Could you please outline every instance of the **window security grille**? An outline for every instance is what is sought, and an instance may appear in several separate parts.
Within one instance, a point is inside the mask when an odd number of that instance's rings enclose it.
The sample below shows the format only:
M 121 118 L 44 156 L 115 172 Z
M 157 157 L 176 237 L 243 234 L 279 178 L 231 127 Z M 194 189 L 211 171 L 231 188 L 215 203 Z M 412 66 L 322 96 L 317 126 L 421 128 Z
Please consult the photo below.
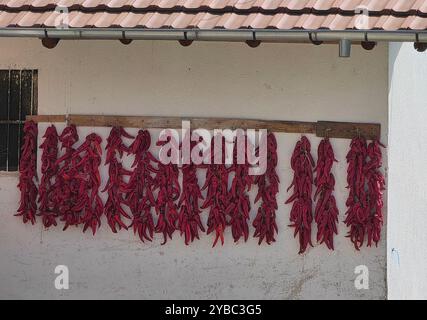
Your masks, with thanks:
M 0 70 L 0 170 L 7 171 L 17 171 L 18 169 L 20 152 L 23 135 L 23 124 L 27 115 L 33 115 L 37 114 L 37 84 L 38 74 L 37 70 Z

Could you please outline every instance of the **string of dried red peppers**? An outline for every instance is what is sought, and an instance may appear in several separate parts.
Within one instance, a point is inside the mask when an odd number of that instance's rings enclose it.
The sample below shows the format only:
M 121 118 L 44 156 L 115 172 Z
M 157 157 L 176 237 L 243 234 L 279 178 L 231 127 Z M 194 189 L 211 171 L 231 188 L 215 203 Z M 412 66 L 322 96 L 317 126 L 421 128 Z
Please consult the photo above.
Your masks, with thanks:
M 313 218 L 312 205 L 313 168 L 315 164 L 310 152 L 311 148 L 309 140 L 304 136 L 297 143 L 291 159 L 291 167 L 294 171 L 294 175 L 292 183 L 289 187 L 288 190 L 293 187 L 293 194 L 286 202 L 286 204 L 293 202 L 293 205 L 290 214 L 291 227 L 295 227 L 294 236 L 295 238 L 299 234 L 299 242 L 300 246 L 299 255 L 305 252 L 309 243 L 312 247 L 311 234 L 311 226 Z
M 333 194 L 335 183 L 335 178 L 331 171 L 334 162 L 338 162 L 335 158 L 332 146 L 328 138 L 324 138 L 320 143 L 318 147 L 318 157 L 317 164 L 315 169 L 316 175 L 314 182 L 317 189 L 314 196 L 314 201 L 318 198 L 315 209 L 315 221 L 317 224 L 317 241 L 321 243 L 325 243 L 330 250 L 334 250 L 334 241 L 333 243 L 334 234 L 338 234 L 337 225 L 339 212 L 336 204 L 336 200 Z
M 352 140 L 349 153 L 347 154 L 348 170 L 347 180 L 348 184 L 349 194 L 346 204 L 348 208 L 346 215 L 345 223 L 350 229 L 348 236 L 351 240 L 358 251 L 362 247 L 365 239 L 365 234 L 368 237 L 367 246 L 371 246 L 373 241 L 377 245 L 380 239 L 383 220 L 382 210 L 383 206 L 383 192 L 385 189 L 385 182 L 384 177 L 380 171 L 382 165 L 382 161 L 381 144 L 377 141 L 372 141 L 368 147 L 365 138 L 361 137 L 357 137 Z
M 209 212 L 207 226 L 207 235 L 215 231 L 215 237 L 212 248 L 214 247 L 220 238 L 222 246 L 224 243 L 224 231 L 227 225 L 226 216 L 226 211 L 229 205 L 228 183 L 229 175 L 229 169 L 226 167 L 225 162 L 226 154 L 225 149 L 226 142 L 225 137 L 218 136 L 214 136 L 211 141 L 210 153 L 211 159 L 210 164 L 203 167 L 207 167 L 205 183 L 201 190 L 207 189 L 207 196 L 201 208 L 204 209 L 209 208 Z M 216 144 L 221 146 L 219 155 L 215 148 L 215 140 L 217 140 Z M 215 158 L 222 161 L 216 161 L 220 163 L 215 163 Z
M 57 175 L 58 171 L 58 165 L 57 161 L 58 151 L 58 135 L 55 126 L 53 124 L 47 128 L 43 138 L 43 143 L 39 146 L 42 150 L 41 161 L 41 171 L 42 175 L 38 192 L 39 211 L 38 215 L 42 217 L 42 222 L 45 227 L 55 226 L 57 225 L 56 218 L 58 215 L 58 203 L 55 196 L 56 192 L 54 185 L 54 179 Z
M 123 177 L 132 174 L 124 168 L 120 160 L 123 156 L 123 152 L 128 152 L 128 147 L 123 143 L 123 138 L 133 139 L 134 137 L 129 134 L 121 127 L 113 127 L 110 132 L 108 139 L 107 137 L 106 156 L 105 165 L 109 165 L 109 178 L 107 183 L 102 192 L 107 192 L 108 197 L 104 207 L 104 213 L 107 218 L 108 223 L 113 233 L 115 233 L 122 228 L 127 230 L 128 228 L 121 218 L 122 216 L 128 219 L 132 219 L 125 211 L 122 206 L 125 202 L 123 197 L 123 193 L 120 187 L 123 183 Z
M 37 170 L 36 166 L 37 160 L 37 137 L 38 133 L 37 124 L 32 121 L 26 121 L 23 128 L 24 134 L 23 143 L 21 149 L 21 156 L 19 166 L 19 180 L 18 187 L 20 191 L 20 203 L 16 216 L 22 216 L 23 222 L 26 223 L 29 221 L 34 224 L 36 220 L 37 202 L 36 204 L 38 191 L 35 182 L 37 179 Z
M 182 174 L 183 178 L 182 185 L 182 192 L 178 204 L 179 208 L 180 207 L 178 219 L 178 228 L 180 231 L 181 235 L 184 235 L 184 240 L 186 245 L 192 242 L 196 239 L 199 239 L 199 232 L 205 232 L 205 229 L 201 221 L 200 216 L 201 210 L 199 204 L 199 200 L 203 199 L 197 176 L 197 166 L 190 158 L 190 164 L 182 164 Z M 190 148 L 191 153 L 196 145 L 196 141 L 191 141 Z
M 350 149 L 346 157 L 348 165 L 347 174 L 347 180 L 349 192 L 349 195 L 346 202 L 347 209 L 345 223 L 350 229 L 348 236 L 358 251 L 363 244 L 366 230 L 365 225 L 368 219 L 368 197 L 365 188 L 365 178 L 364 169 L 366 164 L 367 150 L 367 145 L 366 140 L 362 137 L 356 137 L 351 142 Z
M 61 147 L 64 151 L 64 153 L 56 162 L 59 168 L 55 181 L 54 188 L 56 191 L 55 200 L 57 204 L 58 212 L 61 221 L 66 222 L 62 230 L 66 230 L 71 225 L 78 225 L 80 220 L 78 212 L 74 211 L 75 206 L 79 201 L 79 191 L 80 183 L 75 179 L 71 179 L 77 174 L 76 170 L 73 166 L 73 156 L 75 152 L 74 145 L 79 139 L 75 125 L 70 125 L 65 128 L 59 137 L 59 141 L 61 142 Z
M 152 242 L 154 230 L 154 224 L 151 210 L 155 205 L 156 202 L 154 198 L 153 191 L 155 187 L 155 181 L 151 174 L 158 171 L 153 167 L 153 163 L 157 163 L 157 159 L 148 151 L 151 145 L 151 138 L 150 133 L 146 130 L 140 130 L 129 148 L 129 153 L 135 157 L 132 165 L 133 171 L 130 176 L 128 183 L 121 184 L 120 191 L 124 193 L 125 202 L 129 207 L 133 215 L 131 226 L 142 242 L 145 240 Z
M 237 136 L 235 140 L 233 154 L 233 164 L 230 169 L 234 174 L 231 185 L 229 204 L 226 210 L 226 214 L 230 217 L 229 224 L 230 225 L 234 242 L 238 242 L 242 236 L 246 242 L 249 236 L 249 227 L 248 223 L 250 210 L 251 206 L 248 194 L 254 181 L 253 176 L 249 175 L 250 166 L 246 150 L 246 146 L 248 142 L 247 136 L 246 135 L 242 137 Z M 243 155 L 244 159 L 243 163 L 238 163 L 239 157 L 238 155 Z M 239 138 L 241 138 L 244 143 L 239 143 Z
M 255 199 L 255 204 L 260 200 L 262 201 L 257 213 L 257 215 L 253 222 L 253 226 L 255 230 L 254 236 L 259 238 L 258 242 L 259 246 L 265 238 L 268 245 L 275 241 L 275 234 L 278 233 L 278 229 L 276 221 L 276 211 L 278 207 L 276 197 L 279 191 L 279 178 L 276 172 L 276 167 L 278 162 L 277 147 L 277 142 L 273 133 L 269 133 L 267 136 L 267 163 L 266 172 L 263 174 L 255 177 L 254 182 L 258 187 L 258 192 Z M 259 148 L 257 148 L 258 154 L 259 156 Z
M 79 223 L 84 224 L 83 231 L 84 232 L 90 227 L 94 236 L 101 223 L 100 219 L 103 213 L 103 203 L 98 193 L 101 182 L 99 170 L 101 159 L 102 150 L 100 145 L 102 141 L 101 137 L 94 133 L 87 135 L 84 143 L 79 147 L 77 148 L 72 157 L 72 171 L 75 175 L 70 178 L 76 180 L 72 183 L 78 183 L 79 185 L 78 201 L 72 209 L 72 210 L 80 215 Z
M 158 167 L 155 178 L 155 190 L 159 190 L 155 204 L 155 208 L 158 215 L 158 220 L 154 232 L 163 234 L 163 241 L 162 245 L 166 243 L 168 238 L 172 239 L 172 235 L 177 228 L 178 218 L 179 217 L 177 200 L 180 198 L 181 188 L 179 182 L 179 172 L 178 165 L 171 162 L 166 164 L 159 160 Z M 175 138 L 168 137 L 168 140 L 164 141 L 158 141 L 156 145 L 161 146 L 169 142 L 175 144 L 175 148 L 178 149 L 178 142 L 173 139 Z M 168 156 L 171 156 L 171 150 L 168 151 Z
M 381 231 L 383 223 L 383 218 L 382 209 L 384 205 L 383 200 L 383 192 L 385 189 L 385 179 L 383 175 L 380 171 L 382 164 L 382 156 L 381 147 L 386 147 L 378 141 L 374 141 L 369 144 L 367 152 L 369 159 L 367 162 L 365 169 L 368 187 L 369 197 L 369 216 L 367 226 L 368 246 L 371 246 L 373 240 L 377 246 L 381 236 Z

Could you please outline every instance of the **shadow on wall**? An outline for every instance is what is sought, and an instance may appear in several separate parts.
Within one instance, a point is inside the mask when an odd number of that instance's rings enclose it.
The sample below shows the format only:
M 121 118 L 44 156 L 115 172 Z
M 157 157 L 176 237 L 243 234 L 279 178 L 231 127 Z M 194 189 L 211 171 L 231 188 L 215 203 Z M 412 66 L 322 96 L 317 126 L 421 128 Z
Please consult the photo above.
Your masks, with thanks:
M 394 45 L 390 45 L 389 48 L 389 76 L 388 81 L 389 93 L 391 90 L 392 86 L 392 82 L 394 71 L 394 69 L 395 63 L 403 44 L 401 43 L 397 43 Z

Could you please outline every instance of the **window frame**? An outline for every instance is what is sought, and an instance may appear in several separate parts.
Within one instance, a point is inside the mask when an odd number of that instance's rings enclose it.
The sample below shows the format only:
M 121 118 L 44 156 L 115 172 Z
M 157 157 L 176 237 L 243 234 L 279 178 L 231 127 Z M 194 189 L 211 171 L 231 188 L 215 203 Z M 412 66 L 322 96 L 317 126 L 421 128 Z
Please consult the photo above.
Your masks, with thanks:
M 36 115 L 38 111 L 38 69 L 20 68 L 11 68 L 7 69 L 0 69 L 0 140 L 0 171 L 5 172 L 15 172 L 19 170 L 19 163 L 24 122 L 27 115 Z M 10 146 L 13 142 L 14 146 Z

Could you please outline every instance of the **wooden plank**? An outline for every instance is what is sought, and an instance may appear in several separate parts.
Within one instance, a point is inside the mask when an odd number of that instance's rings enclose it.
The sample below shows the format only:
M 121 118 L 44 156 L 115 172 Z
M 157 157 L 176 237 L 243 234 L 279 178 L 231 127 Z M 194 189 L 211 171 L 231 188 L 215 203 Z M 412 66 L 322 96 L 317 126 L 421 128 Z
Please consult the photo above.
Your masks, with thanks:
M 351 139 L 359 133 L 369 139 L 380 138 L 381 125 L 376 124 L 341 122 L 330 122 L 326 121 L 312 122 L 285 121 L 275 120 L 240 119 L 226 118 L 205 118 L 183 117 L 130 116 L 85 115 L 68 115 L 69 122 L 77 126 L 96 127 L 102 127 L 119 126 L 131 128 L 157 128 L 162 129 L 169 128 L 178 129 L 182 127 L 182 121 L 190 121 L 192 129 L 202 128 L 210 130 L 215 129 L 265 129 L 272 132 L 283 133 L 291 133 L 314 134 L 320 137 L 327 135 L 332 138 L 340 138 Z M 26 119 L 31 119 L 37 122 L 65 122 L 65 115 L 40 115 L 38 116 L 30 116 Z
M 117 116 L 95 115 L 68 115 L 69 122 L 78 126 L 99 127 L 121 126 L 131 128 L 155 128 L 164 129 L 168 128 L 179 129 L 182 127 L 182 121 L 190 121 L 192 129 L 202 128 L 210 130 L 217 129 L 266 129 L 273 132 L 302 133 L 315 133 L 315 123 L 308 122 L 286 121 L 274 121 L 250 119 L 214 118 L 175 117 L 139 116 Z M 39 115 L 37 116 L 30 116 L 26 118 L 38 122 L 65 122 L 65 115 Z
M 369 140 L 379 139 L 381 134 L 381 125 L 374 123 L 363 123 L 341 122 L 318 121 L 316 127 L 316 135 L 319 137 L 323 137 L 328 136 L 332 138 L 338 138 L 351 139 L 355 137 L 359 134 Z
M 26 118 L 26 120 L 32 120 L 35 122 L 45 122 L 49 123 L 58 122 L 65 122 L 65 115 L 28 115 Z

